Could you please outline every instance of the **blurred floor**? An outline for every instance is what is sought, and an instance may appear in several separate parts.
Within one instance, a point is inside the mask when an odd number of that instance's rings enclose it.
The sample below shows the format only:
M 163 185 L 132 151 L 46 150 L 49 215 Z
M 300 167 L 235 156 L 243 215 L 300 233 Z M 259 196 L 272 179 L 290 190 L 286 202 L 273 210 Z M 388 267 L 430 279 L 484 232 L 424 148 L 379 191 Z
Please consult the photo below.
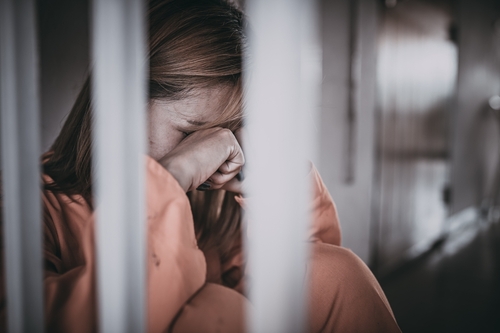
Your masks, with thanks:
M 389 276 L 381 279 L 381 284 L 389 300 L 402 331 L 406 333 L 417 332 L 455 332 L 500 332 L 500 223 L 489 224 L 477 222 L 451 236 L 435 250 Z

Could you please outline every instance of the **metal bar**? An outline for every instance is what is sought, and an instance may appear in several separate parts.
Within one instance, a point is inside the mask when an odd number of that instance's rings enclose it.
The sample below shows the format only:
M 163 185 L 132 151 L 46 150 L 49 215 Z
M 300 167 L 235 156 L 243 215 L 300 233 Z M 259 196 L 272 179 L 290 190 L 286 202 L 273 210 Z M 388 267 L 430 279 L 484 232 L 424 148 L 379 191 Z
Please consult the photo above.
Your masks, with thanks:
M 42 242 L 39 155 L 39 102 L 35 13 L 34 1 L 30 0 L 0 0 L 0 68 L 1 78 L 0 85 L 1 121 L 3 197 L 3 240 L 4 244 L 7 312 L 7 324 L 9 332 L 43 332 Z
M 305 293 L 307 289 L 306 262 L 308 250 L 305 238 L 309 220 L 307 212 L 309 193 L 307 153 L 314 148 L 312 130 L 316 113 L 314 100 L 317 96 L 314 86 L 315 78 L 320 79 L 317 49 L 303 50 L 304 44 L 314 33 L 315 2 L 305 0 L 279 0 L 275 1 L 255 0 L 247 2 L 247 12 L 251 25 L 249 33 L 249 59 L 245 62 L 247 96 L 247 137 L 245 143 L 248 170 L 247 179 L 247 192 L 250 198 L 247 218 L 249 222 L 249 240 L 246 246 L 250 279 L 249 296 L 253 306 L 248 312 L 249 331 L 263 333 L 269 332 L 278 333 L 304 332 L 306 323 Z
M 92 34 L 94 118 L 94 178 L 96 186 L 97 277 L 98 287 L 99 323 L 101 332 L 142 332 L 146 330 L 145 323 L 146 257 L 144 172 L 146 95 L 147 74 L 144 1 L 140 0 L 93 0 L 93 11 Z

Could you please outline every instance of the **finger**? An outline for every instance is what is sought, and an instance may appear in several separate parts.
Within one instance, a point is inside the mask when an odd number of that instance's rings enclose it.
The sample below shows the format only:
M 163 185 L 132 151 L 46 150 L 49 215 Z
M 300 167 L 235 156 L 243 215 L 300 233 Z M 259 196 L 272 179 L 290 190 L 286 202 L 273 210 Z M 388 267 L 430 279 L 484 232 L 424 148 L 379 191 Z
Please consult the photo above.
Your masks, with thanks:
M 242 194 L 243 192 L 243 182 L 239 181 L 236 177 L 231 180 L 223 185 L 221 188 L 227 191 L 239 194 Z
M 212 188 L 216 189 L 220 188 L 225 184 L 230 181 L 238 175 L 239 171 L 235 170 L 236 171 L 226 174 L 225 174 L 218 172 L 214 173 L 208 180 L 207 182 L 211 184 Z
M 237 173 L 240 172 L 243 166 L 240 161 L 236 162 L 230 161 L 228 160 L 221 165 L 217 171 L 223 174 L 231 174 L 235 172 Z
M 237 142 L 234 148 L 234 149 L 231 153 L 227 158 L 227 159 L 221 166 L 221 167 L 226 168 L 227 172 L 226 173 L 230 172 L 237 168 L 242 167 L 245 163 L 245 158 L 242 150 L 238 143 Z
M 211 184 L 209 182 L 205 182 L 201 184 L 196 188 L 196 190 L 201 191 L 206 191 L 211 189 Z
M 246 132 L 242 126 L 241 128 L 234 132 L 234 134 L 238 142 L 243 149 L 243 138 L 245 137 L 246 133 Z

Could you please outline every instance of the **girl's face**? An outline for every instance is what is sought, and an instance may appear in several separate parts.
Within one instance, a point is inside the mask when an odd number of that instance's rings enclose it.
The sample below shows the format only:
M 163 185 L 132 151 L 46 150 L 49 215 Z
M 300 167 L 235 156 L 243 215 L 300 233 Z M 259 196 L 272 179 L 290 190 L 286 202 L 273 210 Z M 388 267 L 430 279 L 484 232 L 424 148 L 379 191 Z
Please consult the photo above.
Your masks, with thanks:
M 151 100 L 149 105 L 148 120 L 148 154 L 157 161 L 170 152 L 174 148 L 188 135 L 203 126 L 214 122 L 225 103 L 225 99 L 229 88 L 219 87 L 217 88 L 197 89 L 185 99 L 173 101 Z

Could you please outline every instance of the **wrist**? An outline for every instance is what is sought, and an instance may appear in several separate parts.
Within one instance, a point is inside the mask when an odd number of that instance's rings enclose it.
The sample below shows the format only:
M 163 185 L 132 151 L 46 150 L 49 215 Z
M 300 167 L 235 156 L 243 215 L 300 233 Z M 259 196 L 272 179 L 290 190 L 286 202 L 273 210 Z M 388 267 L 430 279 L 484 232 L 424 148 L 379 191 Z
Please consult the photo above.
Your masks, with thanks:
M 159 162 L 177 181 L 181 187 L 184 191 L 184 192 L 188 192 L 191 186 L 190 182 L 186 179 L 188 177 L 185 177 L 186 172 L 184 168 L 178 163 L 177 164 L 176 159 L 163 158 L 165 159 L 160 160 Z

